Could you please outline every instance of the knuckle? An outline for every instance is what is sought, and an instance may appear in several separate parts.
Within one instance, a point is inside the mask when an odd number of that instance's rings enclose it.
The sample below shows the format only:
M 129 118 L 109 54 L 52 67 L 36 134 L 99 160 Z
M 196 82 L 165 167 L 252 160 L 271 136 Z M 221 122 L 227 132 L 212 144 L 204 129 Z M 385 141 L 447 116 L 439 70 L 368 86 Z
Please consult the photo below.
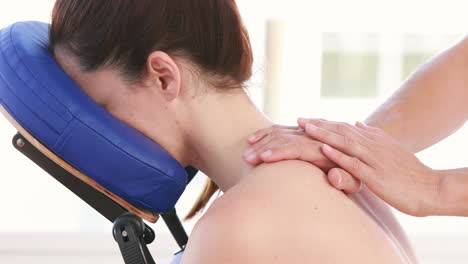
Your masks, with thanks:
M 283 145 L 289 142 L 290 142 L 290 138 L 287 136 L 279 136 L 277 139 L 279 143 L 279 144 Z
M 279 137 L 281 135 L 281 131 L 278 129 L 273 130 L 270 134 L 270 135 L 274 137 Z
M 336 153 L 335 156 L 336 154 L 336 159 L 338 163 L 339 164 L 346 165 L 347 159 L 345 158 L 347 158 L 344 154 L 340 153 Z
M 313 149 L 319 149 L 323 147 L 324 145 L 325 144 L 319 141 L 311 140 L 308 142 L 307 142 L 310 148 Z
M 328 142 L 333 141 L 334 137 L 331 133 L 329 133 L 326 131 L 319 131 L 318 130 L 317 135 L 318 140 Z
M 343 138 L 345 147 L 348 148 L 352 148 L 356 147 L 356 143 L 352 138 L 348 136 L 344 136 Z
M 353 173 L 355 173 L 359 171 L 361 167 L 361 163 L 360 160 L 354 157 L 354 158 L 351 159 L 351 169 Z
M 319 126 L 325 122 L 325 120 L 323 119 L 311 119 L 310 118 L 309 123 L 311 123 L 315 125 L 319 125 Z
M 338 132 L 344 135 L 349 133 L 350 131 L 351 133 L 352 128 L 350 124 L 344 123 L 339 123 L 338 122 L 337 127 Z

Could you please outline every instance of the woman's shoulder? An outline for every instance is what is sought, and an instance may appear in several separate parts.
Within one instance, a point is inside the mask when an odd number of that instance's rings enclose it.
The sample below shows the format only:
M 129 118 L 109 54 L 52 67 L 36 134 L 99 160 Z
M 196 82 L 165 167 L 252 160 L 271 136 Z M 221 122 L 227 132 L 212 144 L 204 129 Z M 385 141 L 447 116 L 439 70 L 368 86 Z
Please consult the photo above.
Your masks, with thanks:
M 256 206 L 260 203 L 274 204 L 276 208 L 286 207 L 284 209 L 303 211 L 304 208 L 308 208 L 312 204 L 318 204 L 326 197 L 333 197 L 345 201 L 349 201 L 346 195 L 330 186 L 323 171 L 307 162 L 292 160 L 294 161 L 285 161 L 269 164 L 264 164 L 257 167 L 246 176 L 243 182 L 230 192 L 228 194 L 226 203 L 234 202 L 246 210 L 254 209 L 252 210 L 259 210 Z M 263 208 L 264 211 L 269 208 Z
M 393 261 L 387 263 L 399 263 L 381 251 L 386 247 L 375 242 L 379 232 L 372 232 L 376 225 L 369 221 L 356 205 L 342 193 L 330 187 L 326 181 L 324 173 L 315 167 L 299 161 L 287 161 L 274 164 L 267 164 L 256 169 L 240 184 L 215 201 L 207 212 L 195 227 L 189 242 L 185 263 L 291 263 L 328 262 L 332 260 L 344 261 L 358 259 L 363 263 L 383 263 L 381 257 L 385 257 Z M 362 254 L 355 253 L 372 250 L 376 250 L 368 254 L 369 262 L 363 260 Z M 338 259 L 332 248 L 342 251 L 342 255 Z M 359 237 L 359 242 L 354 240 Z
M 227 192 L 213 203 L 207 211 L 204 218 L 215 218 L 229 216 L 233 213 L 250 215 L 250 223 L 253 218 L 258 219 L 264 217 L 266 218 L 275 216 L 278 217 L 278 212 L 291 211 L 302 211 L 315 202 L 317 205 L 322 199 L 328 195 L 340 197 L 344 200 L 351 202 L 342 192 L 336 190 L 329 185 L 326 179 L 326 175 L 318 168 L 305 162 L 299 161 L 284 161 L 280 162 L 261 165 L 254 169 L 245 176 L 242 182 Z M 244 221 L 237 221 L 238 224 Z

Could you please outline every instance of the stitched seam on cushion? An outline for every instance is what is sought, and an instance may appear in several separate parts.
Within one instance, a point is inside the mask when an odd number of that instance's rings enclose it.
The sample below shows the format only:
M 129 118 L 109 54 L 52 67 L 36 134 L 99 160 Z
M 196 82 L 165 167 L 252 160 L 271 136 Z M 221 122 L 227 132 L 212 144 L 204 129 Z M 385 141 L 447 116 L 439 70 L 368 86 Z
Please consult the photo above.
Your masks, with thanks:
M 64 131 L 57 140 L 54 146 L 54 148 L 57 152 L 57 153 L 62 150 L 63 147 L 71 135 L 71 131 L 72 132 L 74 127 L 75 127 L 74 123 L 75 119 L 72 119 L 64 130 Z
M 36 113 L 37 112 L 32 111 L 32 109 L 20 99 L 10 86 L 6 81 L 4 78 L 2 78 L 5 84 L 9 89 L 12 95 L 18 99 L 21 102 L 37 117 L 44 122 L 46 126 L 60 134 L 60 130 L 59 132 L 55 127 L 53 127 Z M 16 72 L 10 63 L 6 58 L 5 56 L 5 52 L 1 51 L 3 57 L 6 64 L 10 69 L 11 71 Z M 28 86 L 26 81 L 19 76 L 17 74 L 17 77 L 26 85 L 24 86 Z M 11 29 L 9 33 L 10 40 L 13 44 L 11 33 Z M 17 49 L 16 49 L 15 45 L 11 45 L 13 46 L 16 53 L 18 53 Z M 42 103 L 47 104 L 38 96 Z M 35 94 L 37 95 L 33 89 L 28 89 L 30 90 Z M 67 120 L 63 120 L 64 122 L 68 122 Z M 13 25 L 12 27 L 12 28 L 16 25 Z
M 35 112 L 31 109 L 31 107 L 23 102 L 10 88 L 10 86 L 3 77 L 4 76 L 0 74 L 0 77 L 5 85 L 12 95 L 14 97 L 20 102 L 35 116 L 40 120 L 50 129 L 54 131 L 58 134 L 60 134 L 60 130 L 59 132 L 55 127 L 52 126 L 42 118 Z M 1 53 L 4 58 L 4 52 L 1 52 Z M 7 61 L 8 66 L 13 70 L 9 64 Z M 25 81 L 21 79 L 21 81 L 22 81 L 24 82 Z
M 21 63 L 31 75 L 37 83 L 45 89 L 49 95 L 55 99 L 57 103 L 63 106 L 68 113 L 72 116 L 74 116 L 73 115 L 67 107 L 63 104 L 60 101 L 56 96 L 47 89 L 45 85 L 36 78 L 36 76 L 26 64 L 18 51 L 18 49 L 15 44 L 13 40 L 13 30 L 16 26 L 18 24 L 14 24 L 11 28 L 9 33 L 10 37 L 11 43 Z M 60 114 L 55 109 L 51 109 L 58 115 L 61 118 Z M 41 97 L 35 92 L 34 91 L 34 89 L 30 89 L 42 100 L 43 101 Z M 13 70 L 13 67 L 8 62 L 8 66 Z M 25 83 L 26 83 L 19 75 L 18 77 Z M 63 120 L 67 122 L 70 120 Z
M 86 127 L 93 131 L 99 135 L 105 140 L 118 149 L 130 157 L 139 162 L 155 170 L 169 178 L 177 182 L 175 178 L 165 173 L 159 169 L 141 160 L 130 154 L 126 151 L 112 142 L 106 137 L 105 137 L 100 133 L 86 124 L 81 120 L 74 115 L 65 107 L 65 108 L 69 114 Z M 25 66 L 24 62 L 21 57 L 20 57 L 16 47 L 12 40 L 13 47 L 14 47 L 17 54 L 20 59 L 21 63 Z M 13 25 L 9 33 L 10 35 L 10 39 L 13 40 L 11 35 L 13 30 L 16 25 L 17 24 Z M 14 71 L 13 67 L 11 66 L 7 60 L 6 61 L 11 70 Z M 45 86 L 40 83 L 40 81 L 39 83 L 33 74 L 34 79 L 43 87 Z M 18 76 L 24 83 L 26 83 L 22 78 Z M 3 51 L 2 54 L 5 59 L 5 55 Z M 30 72 L 31 72 L 29 68 L 25 68 Z M 36 94 L 32 88 L 31 90 L 37 95 L 37 92 Z M 57 98 L 53 96 L 54 98 L 58 100 Z M 54 112 L 58 114 L 55 110 Z M 27 106 L 27 105 L 23 103 L 23 104 Z M 34 111 L 30 111 L 33 112 L 34 114 Z M 67 120 L 63 120 L 66 121 L 67 123 Z
M 2 104 L 6 109 L 11 116 L 15 118 L 14 119 L 18 121 L 19 123 L 19 121 L 18 117 L 15 116 L 13 111 L 11 109 L 4 101 L 0 99 L 0 102 L 2 102 Z M 32 135 L 36 133 L 35 131 L 37 130 L 31 128 L 27 128 L 23 127 L 26 131 Z

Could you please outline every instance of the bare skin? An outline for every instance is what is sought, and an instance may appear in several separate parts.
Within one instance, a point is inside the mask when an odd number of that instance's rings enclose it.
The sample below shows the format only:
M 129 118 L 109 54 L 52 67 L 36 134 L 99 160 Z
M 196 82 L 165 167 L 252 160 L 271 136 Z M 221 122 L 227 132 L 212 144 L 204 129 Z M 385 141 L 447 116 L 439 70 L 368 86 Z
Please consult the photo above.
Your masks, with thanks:
M 329 170 L 328 179 L 332 186 L 348 193 L 360 192 L 361 180 L 376 194 L 397 209 L 405 213 L 416 216 L 441 215 L 468 216 L 468 168 L 449 170 L 433 170 L 419 161 L 414 154 L 431 146 L 454 133 L 465 123 L 468 117 L 468 37 L 422 67 L 389 99 L 368 118 L 366 122 L 353 125 L 316 119 L 300 119 L 296 128 L 277 126 L 259 131 L 248 140 L 253 145 L 243 156 L 251 165 L 288 159 L 301 159 L 318 165 L 335 163 L 338 167 Z
M 411 258 L 413 262 L 417 262 L 411 246 L 406 234 L 390 209 L 387 203 L 378 197 L 365 185 L 363 185 L 346 171 L 341 168 L 331 168 L 328 166 L 338 166 L 332 161 L 333 157 L 328 157 L 323 150 L 325 144 L 311 137 L 307 132 L 307 130 L 300 127 L 287 127 L 278 125 L 259 131 L 248 139 L 252 145 L 250 150 L 244 152 L 244 158 L 249 160 L 248 156 L 256 158 L 249 161 L 259 164 L 263 162 L 272 163 L 282 160 L 303 160 L 314 164 L 318 162 L 326 165 L 322 169 L 328 172 L 327 179 L 331 186 L 348 194 L 348 196 L 361 206 L 384 230 L 387 230 L 387 234 L 394 236 L 399 242 Z M 313 122 L 318 124 L 326 121 L 323 120 L 307 120 L 301 119 L 299 122 L 303 128 L 307 122 Z M 261 158 L 251 153 L 264 153 L 270 151 L 269 155 L 260 154 Z M 338 123 L 328 124 L 335 127 Z
M 183 263 L 334 263 L 338 262 L 357 263 L 411 263 L 407 253 L 395 238 L 392 231 L 376 219 L 381 217 L 379 211 L 364 206 L 371 201 L 354 202 L 342 193 L 330 187 L 326 180 L 326 176 L 320 169 L 306 162 L 292 161 L 253 167 L 243 162 L 242 153 L 248 145 L 246 138 L 255 131 L 273 125 L 253 104 L 245 91 L 241 88 L 221 93 L 198 76 L 193 76 L 192 65 L 188 62 L 161 52 L 153 52 L 148 59 L 145 76 L 140 82 L 130 84 L 123 81 L 115 70 L 105 69 L 90 73 L 81 72 L 75 61 L 60 49 L 57 53 L 57 59 L 64 69 L 80 86 L 84 91 L 116 117 L 137 129 L 162 146 L 183 165 L 193 165 L 200 169 L 219 185 L 225 195 L 218 199 L 196 226 L 190 240 Z M 371 216 L 368 210 L 378 217 Z
M 354 202 L 341 192 L 332 189 L 327 183 L 325 174 L 317 168 L 303 162 L 294 161 L 283 162 L 259 166 L 242 182 L 216 201 L 196 226 L 193 232 L 185 255 L 184 264 L 199 263 L 358 263 L 411 263 L 410 258 L 397 240 L 363 209 L 360 209 L 360 202 Z M 378 211 L 372 210 L 376 215 L 382 216 Z

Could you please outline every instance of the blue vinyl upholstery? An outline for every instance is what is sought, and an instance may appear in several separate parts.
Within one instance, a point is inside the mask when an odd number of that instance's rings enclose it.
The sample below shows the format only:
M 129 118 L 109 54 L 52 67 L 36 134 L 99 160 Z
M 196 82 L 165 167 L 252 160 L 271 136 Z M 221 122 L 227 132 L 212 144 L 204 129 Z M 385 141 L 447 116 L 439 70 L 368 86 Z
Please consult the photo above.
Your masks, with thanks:
M 129 126 L 115 118 L 83 92 L 60 67 L 56 62 L 48 49 L 48 24 L 37 22 L 19 22 L 0 31 L 0 102 L 4 107 L 25 129 L 57 155 L 111 192 L 138 207 L 164 213 L 172 209 L 183 192 L 187 183 L 187 177 L 184 167 L 157 144 Z

